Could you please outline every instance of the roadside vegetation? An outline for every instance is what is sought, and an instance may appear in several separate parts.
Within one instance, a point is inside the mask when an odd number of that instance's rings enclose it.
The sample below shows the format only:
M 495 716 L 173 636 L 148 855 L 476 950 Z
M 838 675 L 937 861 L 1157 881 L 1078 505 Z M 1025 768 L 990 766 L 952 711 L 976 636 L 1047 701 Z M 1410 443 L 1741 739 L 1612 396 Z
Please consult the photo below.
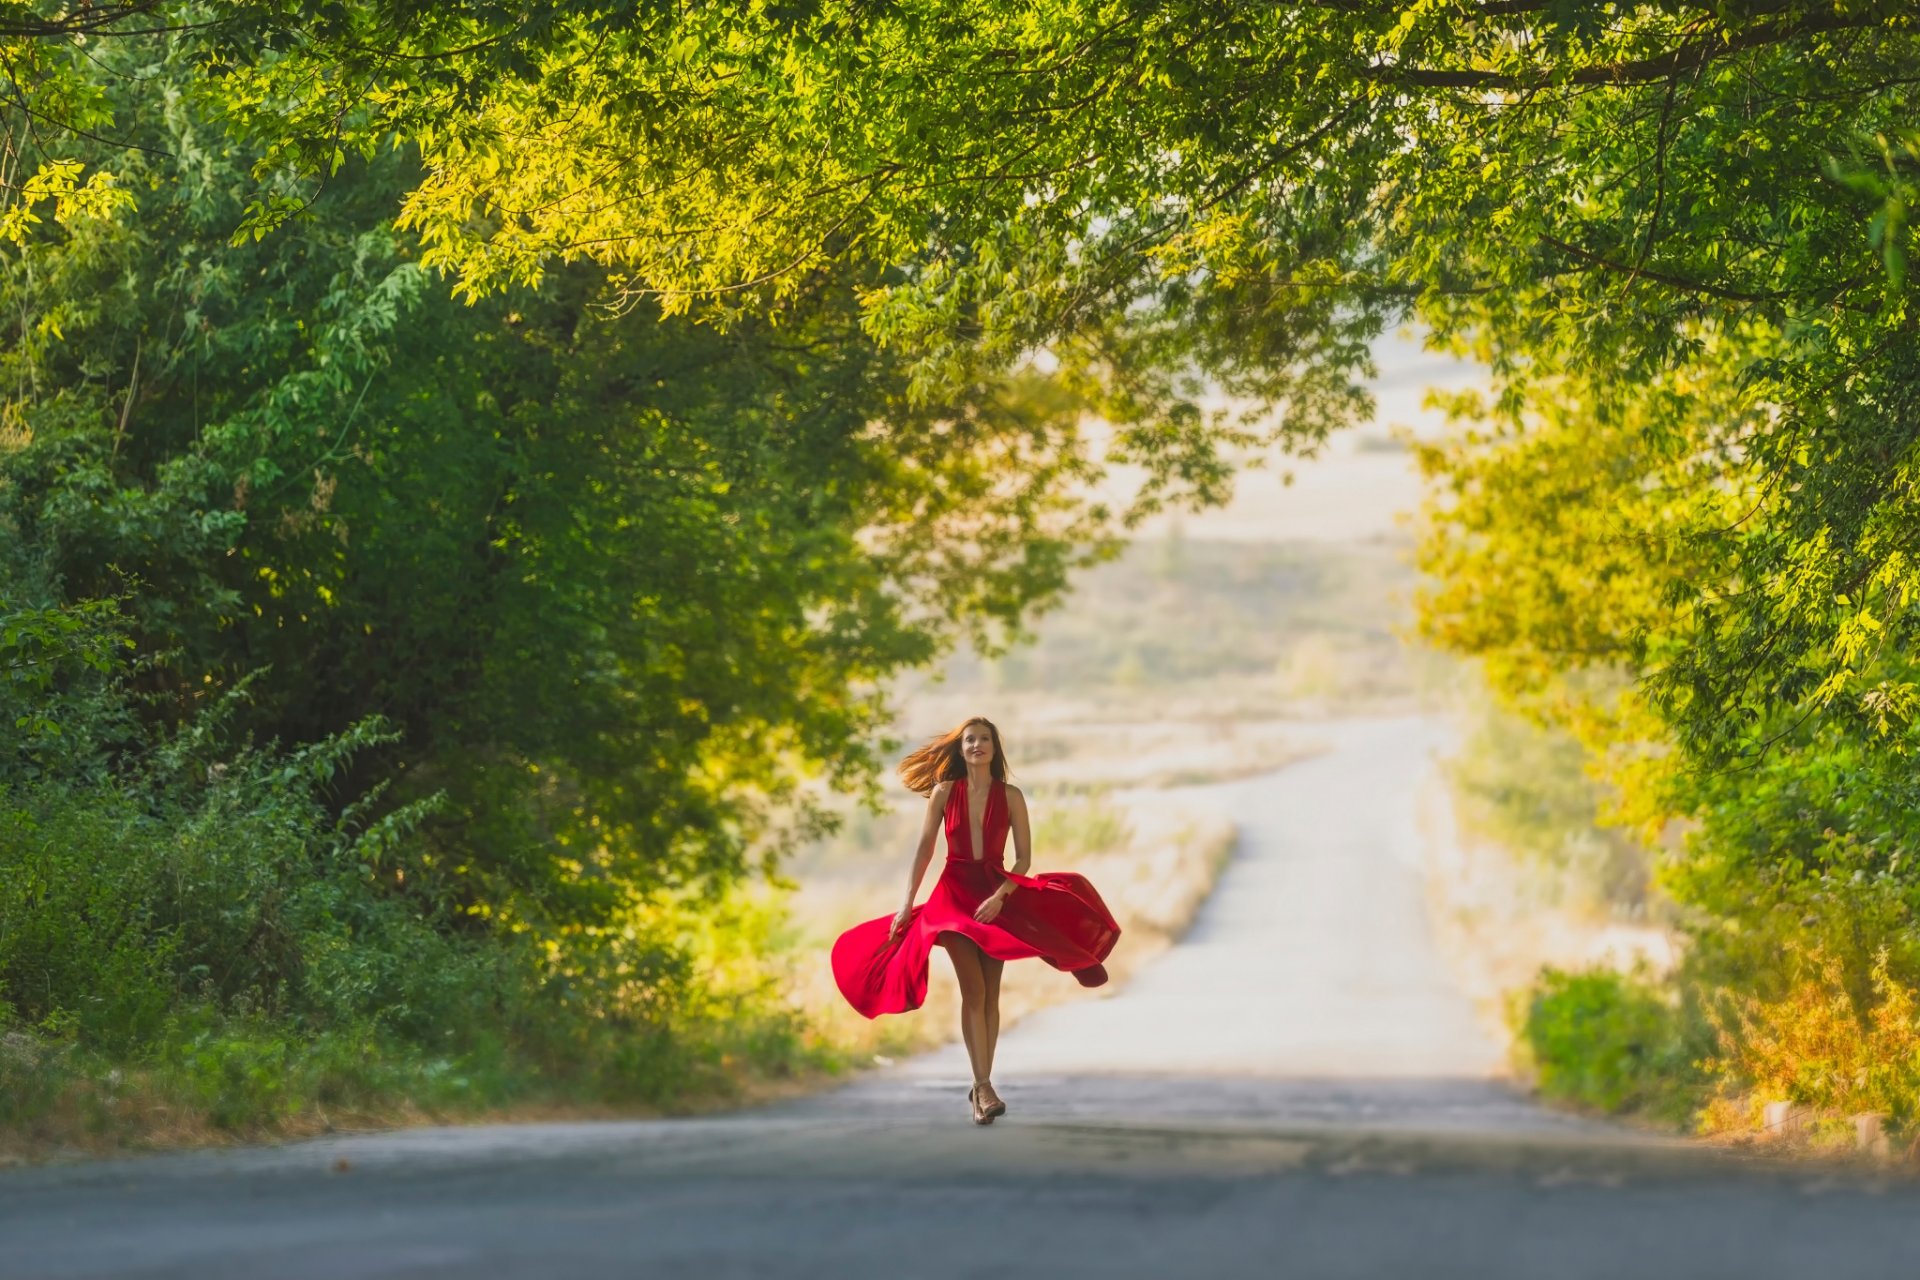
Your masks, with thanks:
M 1852 1152 L 1861 1142 L 1857 1117 L 1873 1117 L 1867 1132 L 1890 1152 L 1906 1153 L 1912 1142 L 1917 1034 L 1914 991 L 1896 977 L 1893 945 L 1906 915 L 1875 903 L 1858 880 L 1830 881 L 1821 901 L 1851 936 L 1836 946 L 1813 911 L 1798 909 L 1791 921 L 1769 920 L 1770 936 L 1796 949 L 1763 956 L 1739 936 L 1754 927 L 1706 914 L 1692 876 L 1704 833 L 1696 819 L 1635 828 L 1627 823 L 1622 790 L 1564 724 L 1519 711 L 1474 678 L 1460 686 L 1469 731 L 1447 767 L 1452 853 L 1436 882 L 1437 919 L 1470 990 L 1506 1023 L 1514 1066 L 1545 1098 L 1581 1109 L 1726 1140 Z
M 1665 980 L 1676 954 L 1681 913 L 1656 883 L 1654 851 L 1608 820 L 1609 791 L 1589 774 L 1585 751 L 1567 732 L 1531 720 L 1492 700 L 1484 683 L 1463 663 L 1452 691 L 1463 737 L 1443 763 L 1439 794 L 1426 797 L 1430 905 L 1442 948 L 1489 1031 L 1505 1042 L 1513 1069 L 1548 1099 L 1583 1109 L 1639 1117 L 1668 1127 L 1686 1126 L 1701 1104 L 1706 1078 L 1698 1062 L 1712 1049 L 1710 1030 L 1699 1017 L 1682 1014 Z
M 1779 951 L 1767 953 L 1753 926 L 1705 912 L 1693 862 L 1701 854 L 1702 826 L 1675 816 L 1659 827 L 1627 825 L 1620 790 L 1567 727 L 1516 711 L 1468 680 L 1470 731 L 1447 768 L 1455 848 L 1436 893 L 1440 925 L 1472 991 L 1505 1020 L 1514 1067 L 1546 1098 L 1579 1109 L 1730 1141 L 1844 1153 L 1864 1145 L 1881 1154 L 1911 1154 L 1920 1025 L 1913 986 L 1897 978 L 1894 957 L 1907 914 L 1852 876 L 1825 879 L 1825 889 L 1800 900 L 1837 916 L 1841 939 L 1824 934 L 1820 913 L 1800 905 L 1769 905 L 1762 920 Z M 1717 888 L 1751 901 L 1738 883 Z

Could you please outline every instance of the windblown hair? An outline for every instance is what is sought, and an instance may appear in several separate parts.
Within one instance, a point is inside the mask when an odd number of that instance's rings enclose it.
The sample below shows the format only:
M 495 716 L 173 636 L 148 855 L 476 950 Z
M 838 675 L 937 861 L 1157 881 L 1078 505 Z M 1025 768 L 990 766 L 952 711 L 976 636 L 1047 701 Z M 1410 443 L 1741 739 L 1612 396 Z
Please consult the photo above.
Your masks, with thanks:
M 910 790 L 922 795 L 930 795 L 940 781 L 964 779 L 968 773 L 961 751 L 961 741 L 967 729 L 974 725 L 984 725 L 991 735 L 994 753 L 990 768 L 992 777 L 1004 781 L 1007 775 L 1006 758 L 997 727 L 983 717 L 972 717 L 947 733 L 936 737 L 904 758 L 898 767 L 899 774 Z

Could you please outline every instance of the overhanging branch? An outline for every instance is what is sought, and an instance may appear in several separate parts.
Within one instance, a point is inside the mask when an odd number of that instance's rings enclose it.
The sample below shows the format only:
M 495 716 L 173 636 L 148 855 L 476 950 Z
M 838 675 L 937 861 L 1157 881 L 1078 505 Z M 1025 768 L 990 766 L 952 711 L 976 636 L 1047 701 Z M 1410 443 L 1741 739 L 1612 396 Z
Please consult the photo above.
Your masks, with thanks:
M 1728 35 L 1718 34 L 1690 42 L 1656 56 L 1573 68 L 1553 67 L 1519 74 L 1463 69 L 1432 68 L 1399 64 L 1374 64 L 1362 69 L 1361 75 L 1374 81 L 1418 87 L 1521 92 L 1559 85 L 1595 86 L 1624 85 L 1660 81 L 1732 54 L 1783 43 L 1823 32 L 1866 29 L 1885 24 L 1883 17 L 1826 13 Z

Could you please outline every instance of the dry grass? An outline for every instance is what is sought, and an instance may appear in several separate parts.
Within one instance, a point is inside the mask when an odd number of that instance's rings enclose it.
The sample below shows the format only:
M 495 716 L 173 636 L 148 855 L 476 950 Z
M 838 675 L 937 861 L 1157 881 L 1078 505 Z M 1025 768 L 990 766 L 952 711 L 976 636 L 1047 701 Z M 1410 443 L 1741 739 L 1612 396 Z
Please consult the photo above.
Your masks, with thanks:
M 817 1092 L 830 1078 L 825 1072 L 772 1078 L 744 1077 L 733 1090 L 694 1095 L 668 1108 L 638 1104 L 556 1099 L 499 1106 L 430 1107 L 399 1097 L 379 1106 L 309 1107 L 267 1125 L 235 1128 L 212 1124 L 203 1109 L 181 1104 L 173 1090 L 137 1079 L 111 1097 L 104 1108 L 99 1092 L 79 1081 L 42 1122 L 29 1129 L 0 1129 L 0 1168 L 36 1163 L 143 1153 L 286 1143 L 331 1136 L 381 1132 L 435 1125 L 473 1125 L 642 1119 L 710 1114 Z
M 204 1100 L 183 1086 L 176 1072 L 129 1067 L 104 1071 L 74 1070 L 59 1061 L 47 1061 L 47 1047 L 18 1032 L 0 1036 L 0 1079 L 12 1090 L 44 1090 L 44 1102 L 30 1115 L 0 1126 L 0 1167 L 37 1160 L 106 1156 L 136 1151 L 193 1149 L 310 1138 L 332 1133 L 382 1130 L 440 1122 L 446 1114 L 402 1097 L 386 1098 L 376 1105 L 306 1105 L 274 1116 L 270 1123 L 216 1124 Z
M 1864 1017 L 1856 1008 L 1838 960 L 1815 953 L 1806 976 L 1779 1000 L 1741 999 L 1730 1021 L 1720 1026 L 1721 1058 L 1707 1065 L 1724 1078 L 1750 1082 L 1750 1091 L 1712 1099 L 1701 1117 L 1701 1131 L 1725 1136 L 1760 1133 L 1788 1145 L 1847 1151 L 1855 1144 L 1854 1117 L 1864 1114 L 1884 1117 L 1910 1155 L 1915 1153 L 1914 1121 L 1920 1114 L 1920 1004 L 1914 991 L 1890 977 L 1883 953 L 1872 972 L 1873 1004 Z M 1789 1131 L 1768 1136 L 1762 1113 L 1769 1102 L 1786 1103 L 1792 1119 Z

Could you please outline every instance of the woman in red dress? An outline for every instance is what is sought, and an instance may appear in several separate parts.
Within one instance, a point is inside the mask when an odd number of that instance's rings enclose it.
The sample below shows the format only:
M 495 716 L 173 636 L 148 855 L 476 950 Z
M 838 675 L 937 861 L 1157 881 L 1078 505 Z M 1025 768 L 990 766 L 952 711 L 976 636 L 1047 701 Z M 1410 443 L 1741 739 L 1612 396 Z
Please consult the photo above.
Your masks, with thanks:
M 946 948 L 962 994 L 962 1032 L 975 1080 L 968 1096 L 975 1124 L 987 1124 L 1007 1109 L 990 1082 L 998 1033 L 1000 980 L 1004 961 L 1037 956 L 1092 988 L 1108 980 L 1103 964 L 1120 934 L 1119 927 L 1087 879 L 1067 872 L 1026 876 L 1030 860 L 1030 827 L 1023 793 L 1006 783 L 1006 762 L 997 729 L 984 718 L 973 718 L 906 757 L 898 770 L 910 789 L 930 798 L 900 911 L 847 929 L 833 945 L 832 962 L 837 984 L 850 1005 L 869 1018 L 916 1009 L 925 1001 L 931 947 Z M 948 858 L 928 900 L 917 908 L 912 903 L 932 857 L 936 835 L 944 826 Z M 1003 866 L 1007 835 L 1012 834 L 1016 858 L 1011 872 Z

